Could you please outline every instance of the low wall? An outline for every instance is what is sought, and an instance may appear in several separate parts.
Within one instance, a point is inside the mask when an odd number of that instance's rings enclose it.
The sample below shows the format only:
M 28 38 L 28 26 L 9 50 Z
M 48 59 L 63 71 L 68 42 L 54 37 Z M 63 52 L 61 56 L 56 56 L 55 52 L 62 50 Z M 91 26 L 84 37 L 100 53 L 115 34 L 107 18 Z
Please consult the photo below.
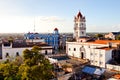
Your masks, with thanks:
M 120 66 L 116 65 L 108 64 L 106 64 L 106 68 L 109 69 L 113 70 L 120 71 Z

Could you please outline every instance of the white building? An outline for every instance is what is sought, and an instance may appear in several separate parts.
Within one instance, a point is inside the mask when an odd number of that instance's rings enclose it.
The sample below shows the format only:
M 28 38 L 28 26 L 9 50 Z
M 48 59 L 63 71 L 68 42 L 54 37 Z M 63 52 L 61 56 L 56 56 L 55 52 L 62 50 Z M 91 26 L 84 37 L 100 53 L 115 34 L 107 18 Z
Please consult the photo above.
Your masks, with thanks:
M 92 65 L 103 67 L 105 67 L 105 64 L 109 62 L 108 61 L 112 59 L 112 50 L 116 47 L 116 43 L 115 45 L 114 41 L 112 47 L 109 46 L 109 41 L 103 41 L 102 43 L 102 40 L 95 40 L 97 41 L 89 42 L 66 42 L 66 52 L 68 56 L 73 57 L 84 59 L 88 59 Z M 120 42 L 119 40 L 118 44 Z M 110 42 L 112 42 L 111 40 Z
M 31 42 L 33 43 L 40 42 L 45 42 L 45 40 L 43 39 L 26 39 L 27 44 L 28 43 L 32 43 Z
M 22 54 L 25 49 L 32 49 L 33 46 L 40 46 L 42 50 L 41 49 L 41 54 L 52 54 L 52 50 L 53 50 L 52 46 L 49 46 L 45 43 L 35 43 L 37 44 L 33 43 L 35 44 L 29 43 L 30 44 L 24 43 L 6 43 L 2 44 L 2 60 L 6 60 L 8 57 L 8 55 L 11 60 L 12 60 L 13 58 L 14 60 L 17 55 L 21 56 L 24 54 Z
M 106 67 L 106 63 L 110 62 L 108 61 L 112 59 L 112 51 L 117 45 L 118 43 L 119 45 L 120 41 L 110 40 L 99 40 L 87 41 L 91 38 L 86 37 L 86 31 L 85 16 L 84 18 L 80 12 L 79 12 L 75 18 L 74 20 L 75 24 L 74 29 L 74 37 L 76 40 L 76 42 L 66 42 L 66 52 L 68 56 L 73 57 L 84 59 L 86 59 L 90 61 L 91 65 L 93 65 L 103 67 L 105 68 Z

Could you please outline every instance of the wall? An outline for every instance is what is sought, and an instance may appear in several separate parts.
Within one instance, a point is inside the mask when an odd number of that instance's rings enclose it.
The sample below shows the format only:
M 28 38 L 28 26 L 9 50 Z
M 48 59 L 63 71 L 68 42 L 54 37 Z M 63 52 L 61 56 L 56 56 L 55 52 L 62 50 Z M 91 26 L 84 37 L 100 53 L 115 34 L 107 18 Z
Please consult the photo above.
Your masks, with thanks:
M 120 66 L 116 65 L 108 64 L 106 64 L 106 68 L 109 69 L 113 70 L 120 71 Z
M 85 57 L 84 59 L 89 59 L 92 65 L 103 67 L 105 68 L 107 66 L 105 66 L 107 62 L 111 59 L 111 54 L 112 50 L 98 49 L 94 49 L 97 47 L 99 47 L 106 46 L 106 45 L 93 44 L 83 43 L 78 42 L 80 43 L 74 42 L 67 42 L 66 44 L 67 48 L 66 46 L 66 52 L 68 55 L 69 56 L 78 57 L 76 58 L 81 58 L 81 53 L 80 55 L 81 51 L 80 53 L 80 47 L 82 47 L 82 45 L 85 49 L 85 55 L 84 53 Z M 74 48 L 76 48 L 75 52 L 74 49 Z
M 110 59 L 111 61 L 112 57 L 112 49 L 108 51 L 106 51 L 105 58 L 105 63 L 107 64 Z
M 103 67 L 105 67 L 105 54 L 106 54 L 105 50 L 97 49 L 90 49 L 90 59 L 89 59 L 92 65 Z
M 45 40 L 43 39 L 26 39 L 26 42 L 45 42 Z
M 17 48 L 7 47 L 3 47 L 2 45 L 2 60 L 5 60 L 6 59 L 5 55 L 6 57 L 6 53 L 9 53 L 10 58 L 13 59 L 16 57 L 16 53 L 18 52 L 20 56 L 24 55 L 22 54 L 25 49 L 32 49 L 32 47 L 21 48 Z M 44 48 L 43 50 L 40 51 L 42 52 L 40 53 L 45 54 L 45 51 L 47 50 L 48 55 L 49 54 L 52 54 L 52 46 L 51 49 L 46 49 L 45 48 L 49 48 L 51 47 L 49 47 L 45 46 L 47 47 L 42 47 L 40 48 Z

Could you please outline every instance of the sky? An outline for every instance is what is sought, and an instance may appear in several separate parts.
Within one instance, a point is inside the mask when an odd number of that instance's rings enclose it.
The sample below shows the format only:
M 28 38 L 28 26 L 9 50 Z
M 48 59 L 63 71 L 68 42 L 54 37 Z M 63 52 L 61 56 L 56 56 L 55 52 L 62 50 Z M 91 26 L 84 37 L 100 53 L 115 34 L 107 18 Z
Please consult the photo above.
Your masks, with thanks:
M 86 17 L 86 24 L 87 32 L 107 32 L 120 31 L 120 4 L 119 6 L 120 0 L 0 0 L 0 33 L 21 33 L 34 32 L 34 25 L 35 27 L 35 32 L 42 33 L 49 33 L 53 32 L 54 28 L 58 28 L 60 33 L 65 32 L 73 32 L 74 22 L 74 16 L 76 16 L 79 11 Z

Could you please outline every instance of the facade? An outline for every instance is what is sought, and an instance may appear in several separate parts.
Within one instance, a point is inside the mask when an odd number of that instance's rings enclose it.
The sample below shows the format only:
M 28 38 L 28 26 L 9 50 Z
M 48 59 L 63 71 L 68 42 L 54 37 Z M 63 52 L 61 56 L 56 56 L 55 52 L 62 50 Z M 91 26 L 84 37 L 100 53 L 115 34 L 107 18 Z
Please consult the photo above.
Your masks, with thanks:
M 85 16 L 82 15 L 81 12 L 78 12 L 77 16 L 74 17 L 74 38 L 77 39 L 81 37 L 85 37 L 86 35 L 86 21 Z
M 55 28 L 53 33 L 46 34 L 32 33 L 28 33 L 24 35 L 24 38 L 27 40 L 40 39 L 44 39 L 44 40 L 48 45 L 52 46 L 55 50 L 59 48 L 59 32 L 57 28 Z
M 35 43 L 37 44 L 33 43 L 35 44 L 31 43 L 27 43 L 23 42 L 21 43 L 3 43 L 2 46 L 2 60 L 4 60 L 8 59 L 8 58 L 12 60 L 16 58 L 16 56 L 22 56 L 23 51 L 26 49 L 32 49 L 33 46 L 40 46 L 42 48 L 41 53 L 42 54 L 46 54 L 44 55 L 51 54 L 52 54 L 53 50 L 52 46 L 49 46 L 45 43 Z
M 120 42 L 118 39 L 118 41 L 116 40 L 92 40 L 86 36 L 85 16 L 84 18 L 80 12 L 79 12 L 75 18 L 74 19 L 75 24 L 74 29 L 74 36 L 76 39 L 76 41 L 72 42 L 66 42 L 66 52 L 68 56 L 73 57 L 84 60 L 89 60 L 91 65 L 99 66 L 100 67 L 104 67 L 104 68 L 106 67 L 106 63 L 108 63 L 112 58 L 112 52 L 117 46 Z
M 93 65 L 103 67 L 105 68 L 106 67 L 106 63 L 108 63 L 112 58 L 112 52 L 115 48 L 117 45 L 118 43 L 119 45 L 120 41 L 116 41 L 115 43 L 115 41 L 97 40 L 96 41 L 88 42 L 66 42 L 66 52 L 68 56 L 73 57 L 79 58 L 82 59 L 89 60 L 92 66 Z M 111 45 L 109 43 L 113 44 L 112 45 L 112 48 Z

